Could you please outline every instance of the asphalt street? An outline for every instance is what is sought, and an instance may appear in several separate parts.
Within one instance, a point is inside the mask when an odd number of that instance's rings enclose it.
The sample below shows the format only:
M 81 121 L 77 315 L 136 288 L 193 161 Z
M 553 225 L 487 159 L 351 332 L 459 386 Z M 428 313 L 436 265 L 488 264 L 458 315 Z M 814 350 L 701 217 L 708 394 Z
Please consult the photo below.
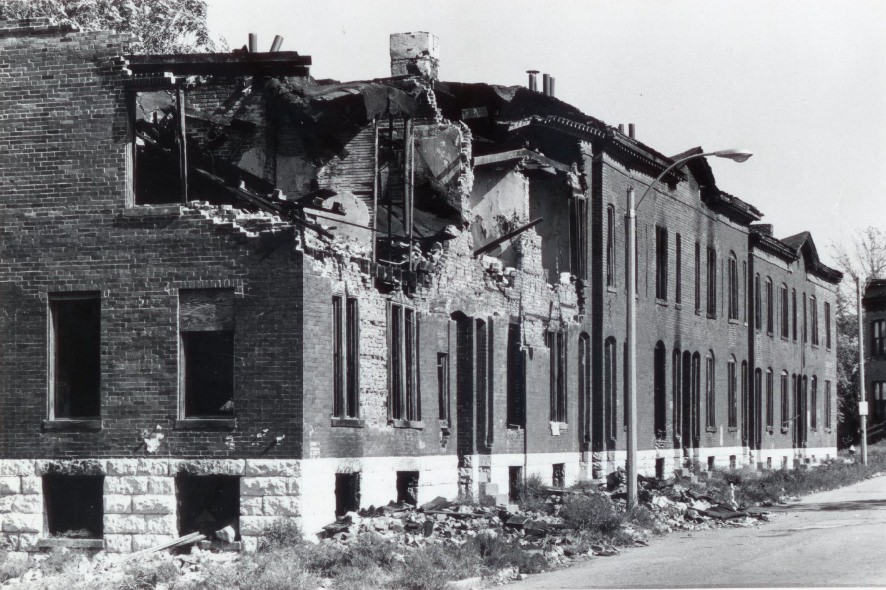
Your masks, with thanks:
M 785 508 L 777 508 L 775 520 L 750 528 L 727 528 L 694 532 L 678 532 L 652 540 L 649 547 L 630 548 L 613 557 L 597 557 L 562 570 L 530 576 L 527 580 L 507 586 L 512 590 L 602 588 L 744 587 L 886 586 L 886 559 L 882 556 L 886 541 L 886 477 L 877 477 L 842 489 L 814 494 Z

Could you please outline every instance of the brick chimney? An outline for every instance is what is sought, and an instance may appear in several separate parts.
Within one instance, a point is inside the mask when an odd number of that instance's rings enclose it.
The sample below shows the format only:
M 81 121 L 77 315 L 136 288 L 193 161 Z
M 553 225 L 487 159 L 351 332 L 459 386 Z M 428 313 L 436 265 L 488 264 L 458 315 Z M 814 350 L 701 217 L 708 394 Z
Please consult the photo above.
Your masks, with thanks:
M 426 32 L 392 33 L 390 38 L 391 76 L 402 76 L 406 75 L 421 76 L 431 79 L 437 80 L 439 60 L 439 39 L 434 35 Z

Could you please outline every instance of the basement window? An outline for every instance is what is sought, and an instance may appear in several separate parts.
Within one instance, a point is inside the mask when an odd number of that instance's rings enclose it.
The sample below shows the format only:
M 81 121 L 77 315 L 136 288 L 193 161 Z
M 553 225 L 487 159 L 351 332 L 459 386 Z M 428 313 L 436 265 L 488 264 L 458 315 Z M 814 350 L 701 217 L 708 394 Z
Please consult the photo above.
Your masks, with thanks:
M 86 420 L 99 418 L 101 402 L 100 389 L 101 380 L 100 325 L 101 299 L 98 293 L 49 295 L 50 319 L 50 387 L 49 420 Z
M 233 291 L 228 289 L 199 289 L 179 291 L 179 323 L 181 346 L 180 419 L 225 419 L 234 417 L 234 336 Z
M 418 495 L 419 475 L 419 471 L 397 471 L 396 487 L 397 493 L 397 503 L 416 506 L 418 502 Z
M 523 488 L 523 466 L 509 466 L 509 486 L 508 491 L 509 501 L 513 503 L 518 503 L 521 499 Z
M 565 464 L 563 463 L 552 464 L 552 486 L 558 488 L 565 488 Z
M 82 475 L 66 475 L 52 474 L 43 476 L 43 491 L 46 510 L 47 528 L 50 535 L 74 539 L 101 539 L 103 535 L 103 486 L 104 476 Z
M 360 473 L 335 473 L 335 491 L 336 509 L 335 513 L 336 517 L 341 517 L 350 512 L 355 512 L 359 510 L 360 504 Z
M 183 536 L 195 532 L 200 532 L 211 538 L 214 532 L 229 526 L 234 528 L 238 541 L 240 534 L 239 522 L 240 510 L 240 480 L 239 476 L 223 475 L 201 475 L 179 474 L 175 477 L 176 492 L 178 505 L 178 522 L 179 534 Z

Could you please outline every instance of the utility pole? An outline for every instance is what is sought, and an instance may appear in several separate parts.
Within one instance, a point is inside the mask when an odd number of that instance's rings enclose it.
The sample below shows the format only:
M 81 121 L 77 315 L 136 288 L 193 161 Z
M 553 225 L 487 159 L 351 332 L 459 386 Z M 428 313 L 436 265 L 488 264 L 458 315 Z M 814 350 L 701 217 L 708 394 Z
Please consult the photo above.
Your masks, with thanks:
M 633 508 L 637 502 L 637 443 L 636 386 L 636 312 L 635 308 L 637 295 L 636 284 L 636 221 L 636 213 L 633 188 L 628 188 L 627 195 L 628 214 L 627 221 L 627 276 L 626 285 L 627 329 L 628 351 L 625 368 L 628 378 L 625 384 L 627 404 L 625 410 L 628 418 L 627 423 L 627 508 Z
M 864 349 L 863 315 L 861 289 L 859 278 L 855 276 L 857 303 L 858 350 L 859 376 L 859 414 L 862 432 L 861 443 L 862 464 L 867 465 L 867 402 L 865 392 Z

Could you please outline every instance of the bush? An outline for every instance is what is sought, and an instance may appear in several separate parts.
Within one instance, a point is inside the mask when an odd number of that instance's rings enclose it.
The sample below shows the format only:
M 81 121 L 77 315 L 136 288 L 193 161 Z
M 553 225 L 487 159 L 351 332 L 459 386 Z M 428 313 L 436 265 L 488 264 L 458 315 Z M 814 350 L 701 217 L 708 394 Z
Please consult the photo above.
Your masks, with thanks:
M 518 496 L 518 503 L 522 510 L 542 511 L 546 509 L 547 505 L 546 501 L 548 496 L 547 493 L 546 485 L 538 474 L 533 474 L 526 478 L 524 483 L 521 485 Z
M 587 495 L 581 494 L 567 497 L 559 513 L 568 527 L 584 531 L 597 533 L 602 536 L 612 536 L 620 527 L 623 517 L 617 513 L 615 506 L 608 496 L 597 493 Z
M 296 521 L 289 519 L 279 519 L 264 531 L 259 543 L 259 551 L 266 551 L 273 548 L 286 547 L 296 547 L 304 545 L 305 542 L 301 528 Z
M 10 579 L 17 578 L 24 574 L 29 569 L 27 561 L 23 559 L 9 559 L 7 551 L 0 551 L 0 584 Z
M 391 587 L 412 590 L 440 590 L 446 586 L 448 580 L 456 580 L 479 575 L 479 558 L 476 552 L 468 548 L 467 544 L 463 547 L 457 547 L 437 545 L 427 546 L 410 553 L 392 579 Z

